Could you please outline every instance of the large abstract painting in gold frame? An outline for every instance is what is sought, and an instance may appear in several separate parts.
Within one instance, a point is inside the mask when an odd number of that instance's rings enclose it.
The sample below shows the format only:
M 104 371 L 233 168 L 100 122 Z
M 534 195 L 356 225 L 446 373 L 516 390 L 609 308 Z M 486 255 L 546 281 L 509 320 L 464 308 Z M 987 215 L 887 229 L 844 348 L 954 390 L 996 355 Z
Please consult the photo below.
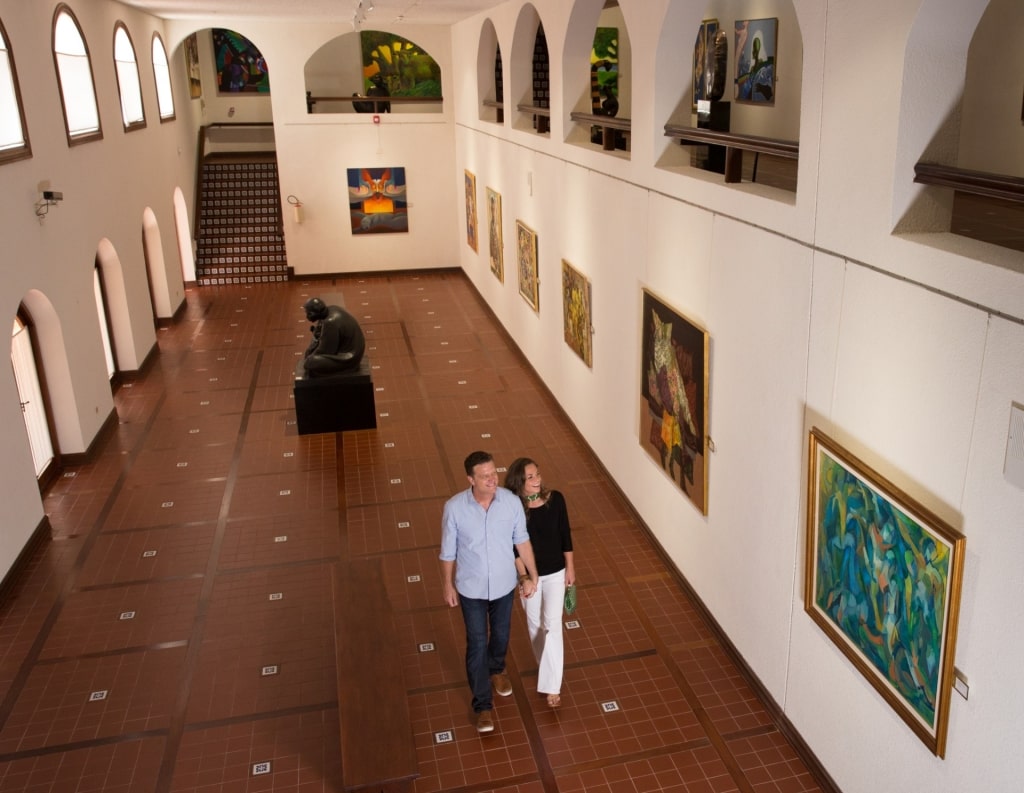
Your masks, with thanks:
M 517 256 L 519 293 L 534 310 L 539 312 L 538 241 L 536 232 L 517 218 Z
M 470 171 L 465 169 L 465 200 L 466 222 L 467 243 L 474 251 L 478 251 L 478 225 L 476 191 L 476 176 Z
M 563 258 L 562 263 L 562 294 L 564 337 L 567 344 L 584 362 L 588 367 L 592 367 L 591 285 L 590 281 Z
M 945 752 L 966 538 L 815 427 L 810 433 L 805 601 L 805 610 L 932 752 L 941 757 Z
M 489 187 L 486 190 L 490 270 L 501 283 L 504 283 L 503 255 L 502 210 L 500 193 Z
M 642 447 L 703 514 L 708 512 L 707 449 L 708 427 L 709 338 L 707 333 L 645 288 L 642 299 L 640 392 L 641 396 L 639 439 Z

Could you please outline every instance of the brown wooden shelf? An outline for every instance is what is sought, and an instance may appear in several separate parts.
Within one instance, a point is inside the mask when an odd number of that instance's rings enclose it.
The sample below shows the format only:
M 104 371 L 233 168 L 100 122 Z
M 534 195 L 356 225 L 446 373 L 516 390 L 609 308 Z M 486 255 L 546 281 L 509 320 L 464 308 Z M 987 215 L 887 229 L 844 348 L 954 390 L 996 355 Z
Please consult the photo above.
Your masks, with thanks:
M 932 163 L 919 162 L 915 166 L 915 183 L 952 188 L 960 192 L 1018 203 L 1024 203 L 1024 178 L 960 168 Z
M 609 151 L 616 149 L 617 132 L 624 132 L 626 141 L 626 151 L 630 148 L 629 144 L 631 129 L 631 119 L 573 111 L 570 115 L 571 120 L 577 123 L 589 126 L 599 126 L 602 131 L 602 148 Z
M 675 124 L 665 124 L 665 136 L 685 142 L 720 146 L 725 148 L 725 180 L 728 184 L 741 182 L 743 152 L 748 151 L 758 154 L 768 154 L 789 159 L 799 159 L 799 142 L 752 135 L 720 131 Z

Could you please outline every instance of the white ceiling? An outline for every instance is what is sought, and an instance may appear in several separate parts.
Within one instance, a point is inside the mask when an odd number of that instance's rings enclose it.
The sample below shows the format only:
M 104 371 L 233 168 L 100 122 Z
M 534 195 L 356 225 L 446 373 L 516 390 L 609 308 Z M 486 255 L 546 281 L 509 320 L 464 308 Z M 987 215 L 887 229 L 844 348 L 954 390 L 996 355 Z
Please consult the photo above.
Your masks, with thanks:
M 365 17 L 359 22 L 362 28 L 372 28 L 374 24 L 393 24 L 397 22 L 450 25 L 500 4 L 504 0 L 360 0 L 332 0 L 120 0 L 126 4 L 165 19 L 208 19 L 212 16 L 236 17 L 268 20 L 283 19 L 299 21 L 315 21 L 352 22 L 355 15 L 360 9 Z

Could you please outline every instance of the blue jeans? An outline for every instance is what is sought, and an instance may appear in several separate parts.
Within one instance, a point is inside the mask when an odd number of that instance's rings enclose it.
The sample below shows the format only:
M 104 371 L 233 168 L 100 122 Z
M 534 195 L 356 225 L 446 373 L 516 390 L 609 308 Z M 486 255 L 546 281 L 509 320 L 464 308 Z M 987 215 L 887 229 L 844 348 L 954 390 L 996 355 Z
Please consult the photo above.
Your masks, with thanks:
M 474 599 L 463 596 L 459 598 L 467 636 L 466 663 L 467 678 L 473 695 L 472 707 L 475 713 L 493 709 L 490 675 L 505 672 L 505 660 L 509 640 L 515 589 L 497 600 Z

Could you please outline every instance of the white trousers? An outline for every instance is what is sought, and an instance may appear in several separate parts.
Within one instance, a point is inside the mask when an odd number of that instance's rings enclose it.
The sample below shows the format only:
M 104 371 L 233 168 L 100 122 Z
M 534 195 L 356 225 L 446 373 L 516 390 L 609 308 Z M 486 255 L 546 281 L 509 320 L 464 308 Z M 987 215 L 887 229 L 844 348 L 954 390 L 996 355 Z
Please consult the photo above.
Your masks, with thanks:
M 543 694 L 559 694 L 562 682 L 564 653 L 562 615 L 564 609 L 565 569 L 539 578 L 538 591 L 530 598 L 522 598 L 532 650 L 538 665 L 537 692 Z

